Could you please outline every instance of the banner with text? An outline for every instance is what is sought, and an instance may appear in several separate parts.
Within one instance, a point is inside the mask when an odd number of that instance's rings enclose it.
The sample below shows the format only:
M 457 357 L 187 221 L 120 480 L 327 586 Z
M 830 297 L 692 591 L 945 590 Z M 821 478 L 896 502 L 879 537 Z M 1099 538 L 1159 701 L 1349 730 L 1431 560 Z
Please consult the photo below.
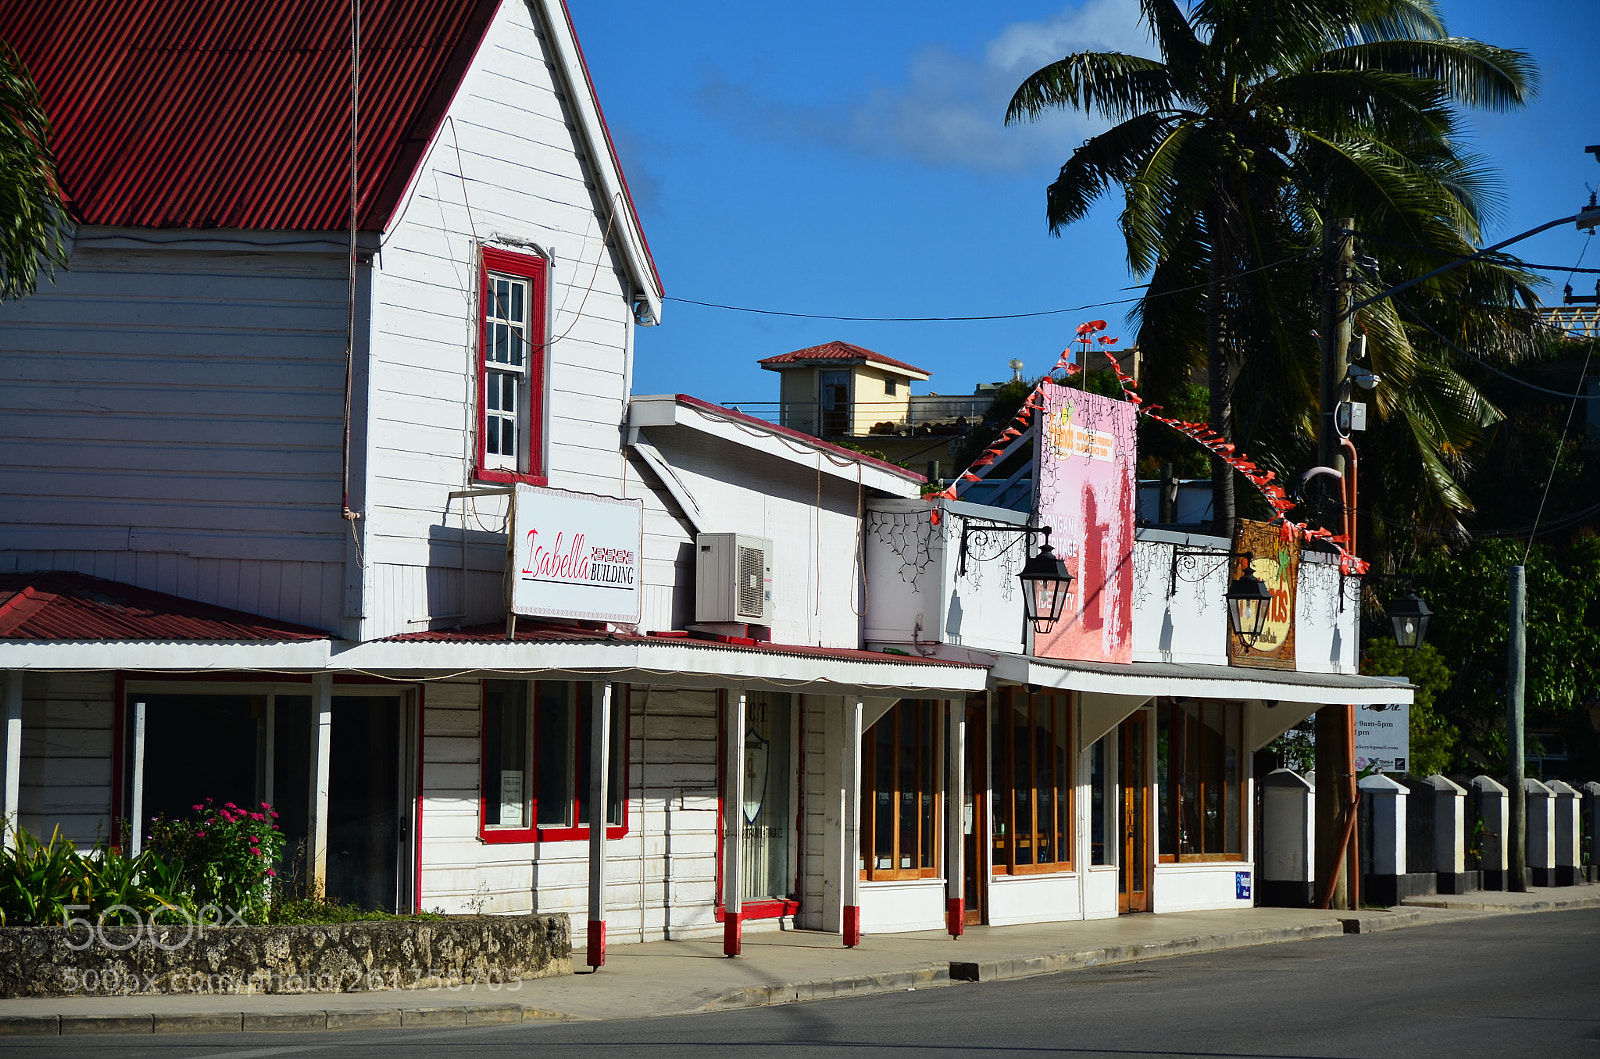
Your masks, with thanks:
M 1356 767 L 1358 771 L 1369 769 L 1378 772 L 1404 773 L 1408 771 L 1409 746 L 1409 706 L 1405 704 L 1370 704 L 1358 706 L 1355 717 Z
M 1049 633 L 1034 634 L 1034 654 L 1043 657 L 1091 661 L 1128 662 L 1132 659 L 1133 554 L 1136 492 L 1135 477 L 1137 410 L 1133 404 L 1045 381 L 1040 384 L 1039 428 L 1035 466 L 1037 524 L 1052 528 L 1049 543 L 1073 576 L 1067 610 Z
M 575 618 L 635 625 L 641 617 L 642 549 L 642 502 L 520 484 L 516 486 L 510 532 L 511 612 L 522 616 Z

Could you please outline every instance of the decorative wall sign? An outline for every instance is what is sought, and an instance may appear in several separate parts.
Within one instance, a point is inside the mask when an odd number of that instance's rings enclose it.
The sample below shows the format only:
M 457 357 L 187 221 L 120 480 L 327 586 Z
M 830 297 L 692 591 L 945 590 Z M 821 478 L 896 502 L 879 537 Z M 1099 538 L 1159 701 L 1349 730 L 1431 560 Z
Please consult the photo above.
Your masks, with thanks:
M 642 570 L 642 502 L 518 484 L 515 491 L 510 530 L 508 571 L 512 613 L 525 616 L 573 618 L 629 624 L 640 621 Z
M 1136 493 L 1135 470 L 1137 409 L 1130 403 L 1062 386 L 1046 379 L 1034 394 L 1040 401 L 1035 467 L 1037 524 L 1053 529 L 1049 543 L 1074 577 L 1067 612 L 1049 633 L 1034 635 L 1034 654 L 1043 657 L 1092 661 L 1127 662 L 1132 660 L 1133 557 Z
M 1273 597 L 1264 631 L 1254 645 L 1248 647 L 1230 628 L 1228 632 L 1230 665 L 1293 670 L 1296 666 L 1294 639 L 1297 582 L 1301 546 L 1296 535 L 1277 526 L 1239 519 L 1234 541 L 1234 552 L 1253 552 L 1255 576 L 1265 583 Z M 1230 580 L 1243 573 L 1247 564 L 1242 557 L 1230 563 Z

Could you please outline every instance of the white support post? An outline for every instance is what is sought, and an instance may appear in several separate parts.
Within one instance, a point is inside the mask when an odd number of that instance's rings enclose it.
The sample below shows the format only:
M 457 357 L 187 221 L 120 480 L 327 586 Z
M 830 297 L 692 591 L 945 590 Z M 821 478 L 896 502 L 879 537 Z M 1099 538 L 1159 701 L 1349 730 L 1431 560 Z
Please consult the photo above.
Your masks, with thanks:
M 843 943 L 847 947 L 859 946 L 861 939 L 860 903 L 861 772 L 863 702 L 859 696 L 845 699 L 845 741 L 841 771 L 844 795 L 842 878 Z
M 964 748 L 965 726 L 962 699 L 947 700 L 947 776 L 945 804 L 946 826 L 947 929 L 952 938 L 959 938 L 964 932 L 965 911 L 964 904 L 964 775 L 965 757 Z
M 609 682 L 595 681 L 592 685 L 592 708 L 590 752 L 591 772 L 587 814 L 589 829 L 589 913 L 586 956 L 588 966 L 597 969 L 605 964 L 606 932 L 606 828 L 612 686 Z
M 314 898 L 326 898 L 328 842 L 332 700 L 332 674 L 320 673 L 313 676 L 313 694 L 310 756 L 307 840 L 307 892 Z
M 146 730 L 146 704 L 143 700 L 134 702 L 132 725 L 131 798 L 129 829 L 129 856 L 137 858 L 142 851 L 143 835 L 142 821 L 144 816 L 143 797 Z
M 743 832 L 743 811 L 745 768 L 745 739 L 747 694 L 743 688 L 729 691 L 726 699 L 724 744 L 727 749 L 724 773 L 724 837 L 723 858 L 724 956 L 739 956 L 742 951 L 742 872 L 744 851 Z
M 6 724 L 4 737 L 3 818 L 3 845 L 5 849 L 15 849 L 20 818 L 20 791 L 23 683 L 24 675 L 21 671 L 13 671 L 5 678 Z

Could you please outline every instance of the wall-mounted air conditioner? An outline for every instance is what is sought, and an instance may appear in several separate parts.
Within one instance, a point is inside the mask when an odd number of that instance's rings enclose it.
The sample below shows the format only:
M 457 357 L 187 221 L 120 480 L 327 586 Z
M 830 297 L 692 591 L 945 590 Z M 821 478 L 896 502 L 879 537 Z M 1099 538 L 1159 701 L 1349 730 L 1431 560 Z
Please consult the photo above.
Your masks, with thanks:
M 723 622 L 769 624 L 772 607 L 772 542 L 768 539 L 732 533 L 703 533 L 696 537 L 696 623 Z

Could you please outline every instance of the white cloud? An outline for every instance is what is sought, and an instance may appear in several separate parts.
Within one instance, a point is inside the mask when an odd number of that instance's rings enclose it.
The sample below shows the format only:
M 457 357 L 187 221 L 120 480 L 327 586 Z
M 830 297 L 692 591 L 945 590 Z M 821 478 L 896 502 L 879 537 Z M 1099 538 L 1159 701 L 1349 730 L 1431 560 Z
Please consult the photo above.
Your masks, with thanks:
M 1087 0 L 1047 19 L 1009 24 L 983 46 L 981 58 L 959 54 L 942 45 L 929 45 L 910 57 L 902 84 L 871 89 L 857 99 L 817 106 L 780 104 L 756 99 L 747 87 L 722 83 L 708 86 L 701 97 L 708 105 L 766 129 L 879 157 L 909 157 L 928 166 L 996 172 L 1036 171 L 1041 164 L 1059 164 L 1082 140 L 1106 127 L 1100 119 L 1069 111 L 1053 112 L 1036 121 L 1008 127 L 1003 122 L 1006 107 L 1017 86 L 1033 71 L 1072 52 L 1090 50 L 1153 54 L 1135 0 Z

